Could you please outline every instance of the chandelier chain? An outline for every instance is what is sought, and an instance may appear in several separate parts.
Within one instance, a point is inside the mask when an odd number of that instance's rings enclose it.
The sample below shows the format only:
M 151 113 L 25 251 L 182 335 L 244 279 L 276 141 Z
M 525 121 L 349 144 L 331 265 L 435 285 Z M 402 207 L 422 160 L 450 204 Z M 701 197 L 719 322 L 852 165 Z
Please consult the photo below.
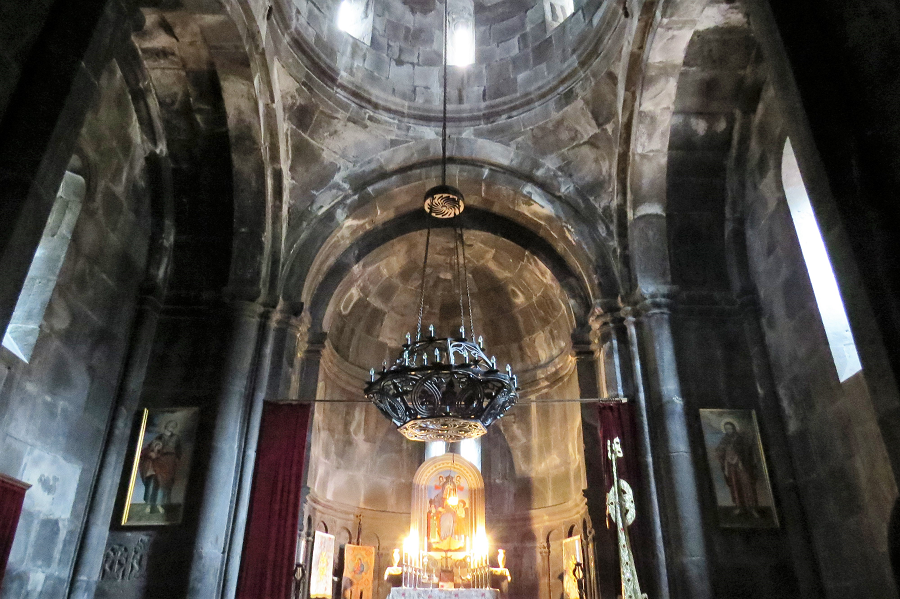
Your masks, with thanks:
M 449 0 L 444 0 L 443 45 L 443 76 L 442 125 L 442 171 L 441 173 L 442 185 L 447 185 L 447 115 L 448 93 L 447 87 L 448 71 L 448 40 L 449 18 Z
M 420 286 L 421 291 L 419 304 L 416 340 L 421 339 L 421 332 L 425 298 L 425 285 L 426 273 L 430 244 L 431 229 L 430 216 L 426 216 L 427 226 L 426 239 Z
M 465 328 L 465 312 L 463 294 L 463 283 L 462 264 L 463 262 L 458 241 L 458 233 L 461 229 L 458 227 L 454 227 L 454 242 L 457 289 L 459 299 L 460 317 L 461 318 L 460 323 L 461 328 Z
M 472 340 L 477 338 L 475 331 L 473 312 L 467 269 L 467 263 L 465 249 L 464 233 L 461 225 L 458 229 L 459 233 L 459 246 L 461 249 L 463 274 L 462 275 L 465 282 L 466 298 L 468 305 L 471 336 Z M 459 295 L 462 295 L 461 290 Z

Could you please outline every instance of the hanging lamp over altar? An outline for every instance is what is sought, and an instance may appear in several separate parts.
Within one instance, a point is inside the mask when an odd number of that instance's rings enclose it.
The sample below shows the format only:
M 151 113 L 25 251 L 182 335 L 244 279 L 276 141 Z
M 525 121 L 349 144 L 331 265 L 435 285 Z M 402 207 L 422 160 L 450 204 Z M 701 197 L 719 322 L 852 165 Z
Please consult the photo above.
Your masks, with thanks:
M 441 184 L 428 190 L 424 198 L 427 226 L 420 290 L 418 318 L 415 339 L 408 333 L 399 355 L 392 365 L 384 364 L 380 372 L 370 370 L 370 381 L 364 390 L 367 397 L 410 440 L 454 442 L 483 435 L 491 424 L 504 415 L 517 401 L 517 379 L 508 363 L 504 371 L 498 371 L 496 357 L 487 357 L 481 335 L 476 338 L 466 259 L 465 240 L 460 219 L 466 205 L 461 190 L 447 184 L 447 37 L 449 17 L 448 8 L 449 2 L 445 2 L 443 30 L 443 92 Z M 427 295 L 425 286 L 433 219 L 451 219 L 455 250 L 450 266 L 459 296 L 460 324 L 457 336 L 439 337 L 432 325 L 423 337 L 422 320 Z

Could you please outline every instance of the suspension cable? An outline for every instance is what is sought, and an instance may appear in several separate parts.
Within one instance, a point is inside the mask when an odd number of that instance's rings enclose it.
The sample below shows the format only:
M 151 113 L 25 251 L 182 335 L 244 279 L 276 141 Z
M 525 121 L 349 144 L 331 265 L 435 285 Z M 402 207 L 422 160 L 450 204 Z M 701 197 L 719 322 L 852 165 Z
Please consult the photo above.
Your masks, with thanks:
M 431 225 L 430 221 L 431 215 L 426 212 L 427 226 L 425 249 L 421 277 L 419 311 L 418 316 L 416 340 L 421 339 L 421 332 L 423 315 L 425 298 L 425 283 L 430 244 L 431 229 Z
M 459 228 L 459 244 L 461 248 L 462 261 L 463 277 L 465 281 L 466 295 L 469 311 L 469 316 L 471 336 L 471 340 L 476 340 L 473 312 L 469 283 L 469 278 L 467 272 L 467 262 L 466 257 L 464 235 L 461 225 Z
M 449 0 L 444 0 L 445 8 L 444 12 L 443 33 L 443 83 L 442 120 L 442 185 L 447 185 L 447 115 L 448 93 L 447 87 L 448 71 L 448 41 L 449 19 Z
M 463 295 L 463 288 L 462 259 L 458 233 L 462 230 L 458 227 L 454 227 L 454 244 L 456 260 L 456 274 L 458 291 L 460 314 L 460 325 L 462 329 L 465 329 L 465 313 Z

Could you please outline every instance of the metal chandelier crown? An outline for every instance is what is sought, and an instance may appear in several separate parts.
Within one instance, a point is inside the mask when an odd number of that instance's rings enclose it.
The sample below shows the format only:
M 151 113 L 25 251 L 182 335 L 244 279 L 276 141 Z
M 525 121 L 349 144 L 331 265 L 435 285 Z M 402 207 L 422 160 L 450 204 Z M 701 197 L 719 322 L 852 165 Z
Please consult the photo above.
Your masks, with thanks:
M 495 357 L 487 358 L 481 337 L 474 341 L 475 331 L 468 277 L 463 229 L 458 220 L 465 207 L 464 197 L 461 191 L 447 184 L 447 34 L 449 18 L 449 1 L 444 0 L 443 53 L 442 183 L 426 191 L 424 203 L 428 223 L 421 280 L 418 319 L 415 342 L 409 333 L 397 359 L 389 368 L 386 362 L 380 373 L 370 370 L 371 379 L 365 389 L 366 396 L 409 440 L 454 442 L 483 435 L 489 426 L 513 406 L 517 399 L 517 380 L 508 364 L 504 372 L 498 371 Z M 426 297 L 425 286 L 431 236 L 431 218 L 455 219 L 453 269 L 459 295 L 460 317 L 459 337 L 437 338 L 433 325 L 429 327 L 428 336 L 422 337 L 422 319 Z M 468 309 L 470 341 L 466 335 L 466 307 Z

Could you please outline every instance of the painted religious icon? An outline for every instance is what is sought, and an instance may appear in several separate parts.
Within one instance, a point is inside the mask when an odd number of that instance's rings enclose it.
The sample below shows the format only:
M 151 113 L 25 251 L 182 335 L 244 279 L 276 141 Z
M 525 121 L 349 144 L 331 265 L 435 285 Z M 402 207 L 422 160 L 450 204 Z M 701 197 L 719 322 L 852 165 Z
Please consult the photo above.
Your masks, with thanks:
M 333 592 L 334 546 L 335 536 L 319 531 L 315 531 L 310 578 L 310 598 L 315 599 L 332 599 Z
M 341 590 L 341 599 L 372 599 L 374 575 L 375 548 L 348 544 L 344 548 L 344 569 Z
M 460 472 L 449 469 L 432 475 L 427 487 L 429 498 L 427 520 L 427 533 L 428 551 L 465 551 L 470 543 L 473 516 L 471 512 L 470 485 Z
M 700 415 L 706 448 L 707 459 L 715 491 L 720 527 L 770 528 L 779 525 L 754 410 L 700 409 Z
M 579 588 L 579 577 L 583 577 L 583 564 L 581 546 L 581 539 L 580 534 L 572 537 L 566 538 L 563 542 L 563 599 L 580 599 Z
M 141 414 L 141 420 L 121 525 L 130 526 L 164 525 L 180 524 L 183 514 L 199 412 L 198 408 L 176 408 L 172 409 L 150 410 L 144 409 Z

